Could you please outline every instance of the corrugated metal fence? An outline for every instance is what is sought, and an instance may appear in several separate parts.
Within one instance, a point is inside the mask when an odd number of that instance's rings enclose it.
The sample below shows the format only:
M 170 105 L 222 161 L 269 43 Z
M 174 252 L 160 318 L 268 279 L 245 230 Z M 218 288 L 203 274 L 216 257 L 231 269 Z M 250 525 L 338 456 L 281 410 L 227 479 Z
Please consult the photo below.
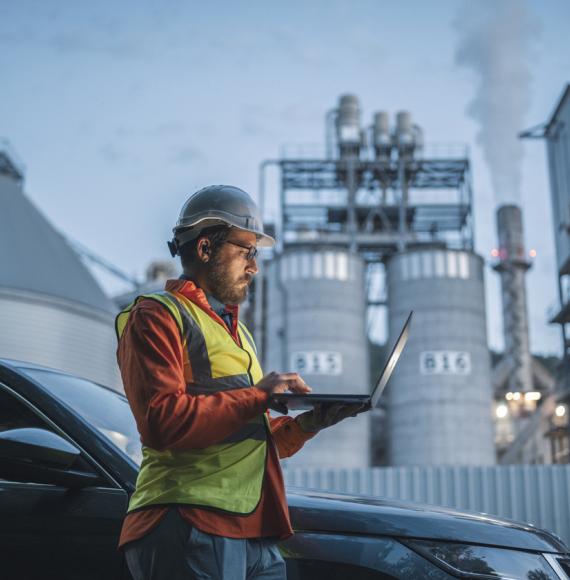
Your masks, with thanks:
M 286 484 L 317 490 L 360 494 L 450 507 L 495 515 L 531 524 L 554 532 L 570 546 L 570 465 L 514 465 L 515 466 L 467 467 L 442 466 L 436 467 L 399 467 L 355 469 L 284 468 Z

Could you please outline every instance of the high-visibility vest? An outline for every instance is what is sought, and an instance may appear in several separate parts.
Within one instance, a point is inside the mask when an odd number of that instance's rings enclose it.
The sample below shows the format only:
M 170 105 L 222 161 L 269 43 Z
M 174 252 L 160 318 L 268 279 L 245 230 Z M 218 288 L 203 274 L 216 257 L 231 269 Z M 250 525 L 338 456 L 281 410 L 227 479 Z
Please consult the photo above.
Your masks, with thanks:
M 151 505 L 182 504 L 218 509 L 235 514 L 248 514 L 253 512 L 260 501 L 266 463 L 268 431 L 268 422 L 265 413 L 261 414 L 220 443 L 201 449 L 182 451 L 159 451 L 143 445 L 142 450 L 143 457 L 135 491 L 129 503 L 129 512 Z M 178 325 L 185 354 L 185 371 L 188 394 L 209 394 L 224 390 L 250 387 L 258 382 L 263 375 L 256 353 L 254 341 L 243 323 L 238 322 L 239 346 L 224 326 L 182 294 L 175 292 L 161 292 L 140 296 L 116 317 L 116 330 L 120 340 L 132 308 L 142 298 L 156 300 L 166 307 Z

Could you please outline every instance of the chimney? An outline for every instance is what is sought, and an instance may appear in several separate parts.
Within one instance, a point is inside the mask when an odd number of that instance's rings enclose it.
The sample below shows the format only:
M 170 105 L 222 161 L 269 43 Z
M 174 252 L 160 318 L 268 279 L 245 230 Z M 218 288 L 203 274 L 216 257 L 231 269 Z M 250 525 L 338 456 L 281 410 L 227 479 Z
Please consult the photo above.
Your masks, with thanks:
M 499 249 L 495 254 L 499 261 L 493 266 L 501 277 L 505 354 L 510 370 L 508 384 L 508 391 L 526 393 L 533 390 L 532 361 L 529 345 L 529 338 L 525 278 L 526 272 L 531 266 L 525 251 L 521 209 L 515 205 L 502 205 L 497 211 L 497 227 L 499 243 Z

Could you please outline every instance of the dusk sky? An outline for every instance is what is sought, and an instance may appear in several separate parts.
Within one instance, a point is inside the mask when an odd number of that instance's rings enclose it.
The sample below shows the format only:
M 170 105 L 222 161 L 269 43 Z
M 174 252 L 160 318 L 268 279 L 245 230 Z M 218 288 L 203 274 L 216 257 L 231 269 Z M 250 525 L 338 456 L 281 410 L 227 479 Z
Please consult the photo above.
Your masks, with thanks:
M 509 137 L 513 121 L 524 129 L 548 119 L 570 77 L 570 3 L 566 0 L 484 0 L 376 1 L 201 2 L 177 0 L 109 2 L 0 0 L 0 137 L 8 140 L 27 167 L 25 191 L 57 228 L 128 273 L 142 277 L 149 260 L 170 258 L 166 245 L 181 205 L 189 194 L 209 183 L 232 183 L 256 194 L 260 161 L 277 157 L 283 144 L 323 142 L 325 114 L 344 92 L 358 95 L 363 107 L 363 121 L 368 125 L 375 110 L 409 110 L 424 130 L 426 142 L 464 142 L 470 145 L 475 196 L 476 248 L 487 260 L 496 243 L 494 210 L 500 201 L 516 201 L 524 207 L 527 249 L 536 248 L 537 258 L 527 277 L 532 351 L 560 353 L 560 329 L 547 325 L 547 308 L 557 301 L 555 262 L 545 145 L 540 141 L 523 142 L 522 158 L 508 152 L 505 162 L 521 168 L 520 192 L 495 192 L 496 187 L 517 188 L 517 181 L 491 175 L 493 159 L 505 152 L 485 124 L 485 94 L 492 95 L 500 112 L 491 127 Z M 502 325 L 497 274 L 486 268 L 490 347 L 502 349 Z M 522 71 L 512 82 L 498 82 L 477 71 L 490 63 L 502 63 L 503 68 Z M 125 290 L 124 285 L 105 280 L 107 290 Z M 480 80 L 491 83 L 488 94 L 481 87 Z M 517 11 L 512 19 L 503 4 Z

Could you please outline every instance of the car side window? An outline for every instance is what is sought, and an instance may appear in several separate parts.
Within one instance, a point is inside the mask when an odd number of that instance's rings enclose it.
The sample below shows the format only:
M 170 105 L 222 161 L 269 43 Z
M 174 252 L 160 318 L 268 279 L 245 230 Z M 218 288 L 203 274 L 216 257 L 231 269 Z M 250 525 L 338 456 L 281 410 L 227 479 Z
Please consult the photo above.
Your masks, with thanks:
M 0 387 L 0 432 L 16 429 L 25 428 L 35 428 L 44 429 L 48 431 L 54 432 L 54 429 L 49 425 L 31 409 L 21 401 L 9 392 Z M 95 471 L 83 457 L 78 457 L 73 466 L 74 469 L 90 472 Z M 6 481 L 6 478 L 0 475 L 0 481 Z
M 298 559 L 286 558 L 287 570 L 287 578 L 290 580 L 345 580 L 348 578 L 357 578 L 360 580 L 395 580 L 393 576 L 387 575 L 381 572 L 362 566 L 338 562 L 308 559 Z
M 42 428 L 52 431 L 41 418 L 36 415 L 32 410 L 10 393 L 0 388 L 0 432 L 22 428 Z M 0 475 L 0 480 L 6 481 L 5 478 Z
M 24 404 L 15 397 L 3 389 L 0 389 L 0 432 L 20 428 L 42 428 L 52 431 L 46 423 Z

